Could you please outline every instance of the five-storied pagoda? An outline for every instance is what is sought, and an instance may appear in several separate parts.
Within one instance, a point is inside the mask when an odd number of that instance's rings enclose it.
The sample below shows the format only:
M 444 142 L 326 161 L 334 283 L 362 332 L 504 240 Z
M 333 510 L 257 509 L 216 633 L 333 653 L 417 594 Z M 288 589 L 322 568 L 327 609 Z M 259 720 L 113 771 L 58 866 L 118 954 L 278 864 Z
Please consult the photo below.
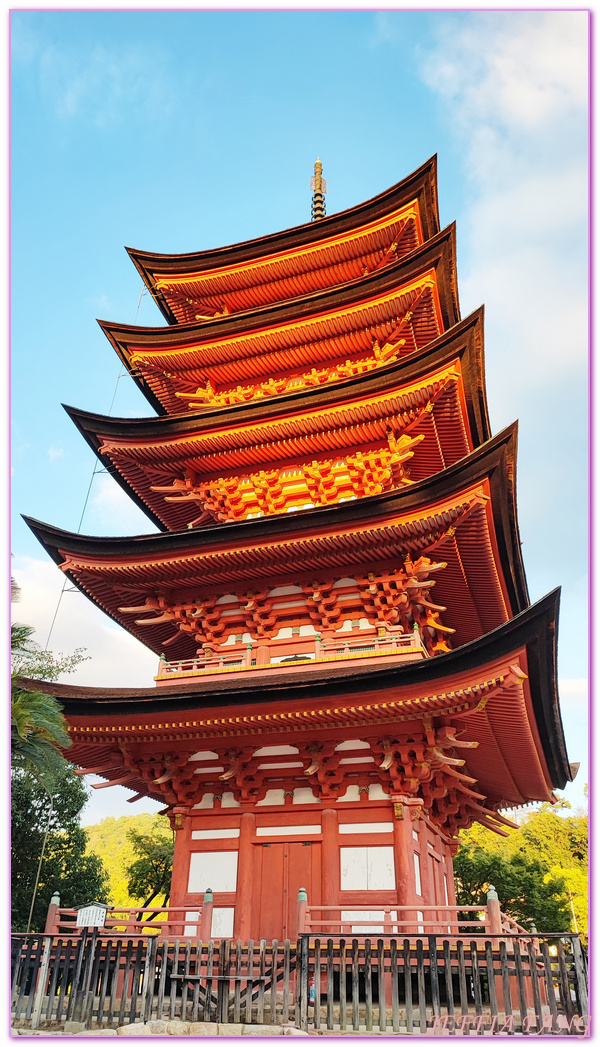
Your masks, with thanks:
M 34 683 L 61 698 L 74 740 L 68 759 L 109 782 L 161 801 L 176 833 L 171 905 L 195 907 L 209 886 L 215 892 L 213 934 L 255 939 L 296 935 L 296 894 L 305 886 L 311 903 L 337 907 L 454 904 L 452 861 L 459 830 L 475 821 L 505 833 L 502 809 L 548 799 L 570 779 L 556 688 L 557 591 L 530 607 L 519 541 L 515 500 L 516 424 L 492 438 L 485 403 L 482 309 L 461 321 L 457 293 L 454 226 L 439 231 L 434 158 L 402 182 L 364 204 L 326 218 L 321 163 L 314 165 L 312 223 L 230 247 L 176 256 L 129 251 L 168 325 L 148 328 L 103 322 L 104 332 L 158 416 L 116 419 L 69 408 L 72 419 L 107 469 L 161 531 L 131 538 L 83 537 L 28 519 L 46 550 L 73 584 L 160 657 L 155 686 L 124 690 Z

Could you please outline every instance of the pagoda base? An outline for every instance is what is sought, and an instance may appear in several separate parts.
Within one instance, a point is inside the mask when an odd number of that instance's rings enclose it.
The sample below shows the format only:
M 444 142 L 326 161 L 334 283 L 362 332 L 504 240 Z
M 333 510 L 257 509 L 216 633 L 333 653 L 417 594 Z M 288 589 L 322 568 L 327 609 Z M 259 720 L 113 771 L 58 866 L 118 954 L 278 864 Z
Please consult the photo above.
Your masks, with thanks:
M 310 789 L 270 790 L 266 798 L 250 807 L 236 804 L 232 794 L 224 790 L 220 799 L 209 794 L 182 819 L 182 828 L 177 832 L 171 900 L 172 906 L 189 906 L 189 920 L 194 920 L 207 890 L 214 895 L 212 935 L 247 939 L 294 939 L 298 933 L 298 894 L 304 888 L 310 906 L 331 905 L 330 921 L 340 916 L 355 925 L 367 919 L 384 921 L 383 907 L 414 905 L 413 920 L 423 920 L 422 907 L 439 906 L 455 906 L 451 844 L 425 816 L 414 818 L 416 807 L 384 795 L 380 785 L 364 787 L 350 785 L 343 796 L 332 802 L 306 801 Z M 352 912 L 353 906 L 372 905 L 372 913 Z M 334 932 L 336 928 L 324 918 L 321 930 Z

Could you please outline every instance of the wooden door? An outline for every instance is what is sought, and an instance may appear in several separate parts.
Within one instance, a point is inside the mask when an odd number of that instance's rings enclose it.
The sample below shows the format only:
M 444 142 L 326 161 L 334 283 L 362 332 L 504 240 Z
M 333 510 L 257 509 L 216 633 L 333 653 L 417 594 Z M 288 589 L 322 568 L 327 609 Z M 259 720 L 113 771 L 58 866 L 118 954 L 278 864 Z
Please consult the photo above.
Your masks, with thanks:
M 256 886 L 254 896 L 256 904 L 252 916 L 252 936 L 255 940 L 260 938 L 284 940 L 288 938 L 294 940 L 297 933 L 297 899 L 299 888 L 303 887 L 307 890 L 309 899 L 314 904 L 319 904 L 321 895 L 320 842 L 293 842 L 255 844 L 254 849 L 254 882 Z

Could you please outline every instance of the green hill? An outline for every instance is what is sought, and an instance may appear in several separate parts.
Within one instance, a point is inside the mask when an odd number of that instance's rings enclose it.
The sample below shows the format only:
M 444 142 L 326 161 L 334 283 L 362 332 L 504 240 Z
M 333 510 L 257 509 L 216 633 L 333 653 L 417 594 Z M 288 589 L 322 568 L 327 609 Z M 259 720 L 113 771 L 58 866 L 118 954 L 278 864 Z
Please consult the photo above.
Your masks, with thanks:
M 159 825 L 163 829 L 168 826 L 168 821 L 162 816 L 146 814 L 118 817 L 107 817 L 98 824 L 85 828 L 88 835 L 87 853 L 94 853 L 102 858 L 110 879 L 110 903 L 117 906 L 132 907 L 139 903 L 140 899 L 130 897 L 127 887 L 127 878 L 126 869 L 135 859 L 133 846 L 127 839 L 127 831 L 133 829 L 141 833 L 149 833 L 154 825 Z

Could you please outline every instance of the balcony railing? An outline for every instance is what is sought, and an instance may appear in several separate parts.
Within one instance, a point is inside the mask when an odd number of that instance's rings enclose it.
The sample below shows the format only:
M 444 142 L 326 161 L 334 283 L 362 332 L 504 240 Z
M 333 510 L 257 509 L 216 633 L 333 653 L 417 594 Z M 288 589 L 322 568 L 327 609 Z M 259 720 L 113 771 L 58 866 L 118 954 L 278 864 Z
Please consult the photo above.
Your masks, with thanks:
M 404 660 L 419 660 L 429 657 L 417 631 L 406 634 L 388 634 L 384 636 L 340 634 L 333 639 L 323 640 L 317 635 L 313 641 L 309 638 L 299 638 L 294 645 L 297 653 L 289 654 L 293 640 L 274 640 L 270 642 L 237 644 L 229 650 L 222 648 L 216 651 L 207 649 L 194 658 L 169 661 L 162 655 L 155 681 L 162 683 L 192 676 L 256 670 L 275 670 L 299 664 L 311 664 L 352 659 L 394 655 Z

